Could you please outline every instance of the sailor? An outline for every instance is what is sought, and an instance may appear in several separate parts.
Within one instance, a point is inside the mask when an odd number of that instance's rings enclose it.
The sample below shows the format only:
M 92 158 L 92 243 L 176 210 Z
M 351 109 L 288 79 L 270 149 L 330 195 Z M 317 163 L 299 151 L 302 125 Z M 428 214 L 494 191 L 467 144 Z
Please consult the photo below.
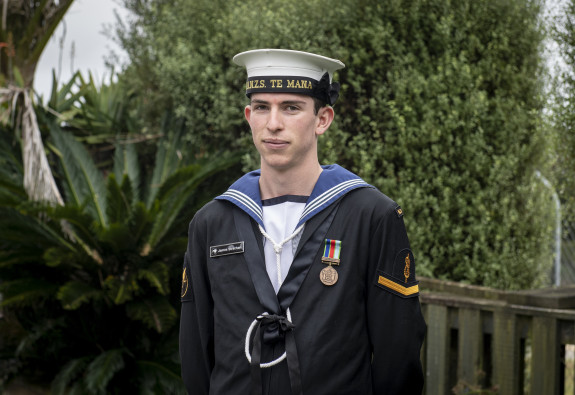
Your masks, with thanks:
M 327 131 L 334 118 L 333 106 L 339 96 L 339 84 L 333 80 L 334 72 L 345 67 L 341 61 L 310 53 L 277 49 L 259 49 L 237 54 L 232 61 L 247 69 L 246 94 L 250 101 L 243 111 L 261 159 L 261 168 L 244 175 L 225 192 L 198 211 L 189 225 L 189 240 L 183 267 L 180 349 L 183 380 L 189 394 L 357 395 L 382 394 L 421 394 L 423 385 L 420 351 L 425 331 L 419 300 L 414 258 L 404 226 L 404 213 L 398 204 L 356 175 L 337 165 L 320 165 L 317 149 L 318 138 Z

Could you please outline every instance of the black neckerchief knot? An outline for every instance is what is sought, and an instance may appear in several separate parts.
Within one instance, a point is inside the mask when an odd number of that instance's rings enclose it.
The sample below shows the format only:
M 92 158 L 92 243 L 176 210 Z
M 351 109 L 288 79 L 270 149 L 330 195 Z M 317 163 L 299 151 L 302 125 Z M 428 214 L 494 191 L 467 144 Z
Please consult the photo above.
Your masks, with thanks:
M 257 321 L 261 321 L 261 325 L 265 326 L 271 324 L 277 324 L 279 328 L 282 332 L 286 332 L 294 329 L 295 325 L 291 322 L 285 316 L 275 315 L 262 315 L 257 317 Z
M 262 337 L 264 343 L 275 343 L 282 339 L 285 341 L 285 347 L 287 359 L 288 370 L 292 395 L 301 395 L 302 391 L 300 371 L 294 334 L 295 325 L 289 321 L 287 317 L 283 315 L 271 314 L 262 314 L 256 318 L 257 323 L 255 333 L 253 340 L 253 346 L 251 358 L 252 395 L 261 395 L 262 391 L 261 365 L 260 367 L 261 357 Z

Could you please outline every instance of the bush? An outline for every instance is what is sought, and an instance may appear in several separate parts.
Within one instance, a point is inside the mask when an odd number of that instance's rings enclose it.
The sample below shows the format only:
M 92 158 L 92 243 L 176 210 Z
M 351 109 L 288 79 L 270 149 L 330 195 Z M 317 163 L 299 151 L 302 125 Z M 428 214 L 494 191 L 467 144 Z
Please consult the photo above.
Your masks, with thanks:
M 309 51 L 340 59 L 348 66 L 335 77 L 342 83 L 342 95 L 336 106 L 336 122 L 321 142 L 322 162 L 343 164 L 399 202 L 405 208 L 407 228 L 418 260 L 418 274 L 510 289 L 541 285 L 552 260 L 550 249 L 554 214 L 549 193 L 535 174 L 536 169 L 545 172 L 547 143 L 544 137 L 541 46 L 543 38 L 537 2 L 522 0 L 495 2 L 467 0 L 347 0 L 336 3 L 320 0 L 289 3 L 277 0 L 244 2 L 233 0 L 179 0 L 173 1 L 125 2 L 137 15 L 129 26 L 119 29 L 119 38 L 130 54 L 132 63 L 123 76 L 139 83 L 141 95 L 158 94 L 149 100 L 150 107 L 168 106 L 185 119 L 190 130 L 189 139 L 209 151 L 222 146 L 234 148 L 252 145 L 240 111 L 247 101 L 242 93 L 246 73 L 230 61 L 236 53 L 249 49 L 271 47 Z M 258 166 L 255 151 L 245 159 L 246 168 Z

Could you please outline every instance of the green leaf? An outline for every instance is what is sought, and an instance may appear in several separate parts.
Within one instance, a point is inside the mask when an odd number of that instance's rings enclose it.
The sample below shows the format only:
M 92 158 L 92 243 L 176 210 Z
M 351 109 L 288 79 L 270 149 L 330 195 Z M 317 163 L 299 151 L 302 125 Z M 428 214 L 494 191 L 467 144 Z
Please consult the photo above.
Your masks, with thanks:
M 25 83 L 22 75 L 18 67 L 17 66 L 13 66 L 13 69 L 12 69 L 15 80 L 16 83 L 18 87 L 23 88 L 25 88 Z
M 111 223 L 123 221 L 127 218 L 129 218 L 131 213 L 132 195 L 131 183 L 127 175 L 122 176 L 122 186 L 118 185 L 116 178 L 114 173 L 110 173 L 108 177 L 107 190 L 107 215 L 108 219 Z
M 157 195 L 158 201 L 162 203 L 159 210 L 156 215 L 156 220 L 147 242 L 152 249 L 157 245 L 165 234 L 170 230 L 173 223 L 190 197 L 197 192 L 196 189 L 200 183 L 212 175 L 222 171 L 239 162 L 240 157 L 239 153 L 234 155 L 224 155 L 207 163 L 191 165 L 180 169 L 170 176 L 161 187 Z
M 143 322 L 148 327 L 155 330 L 159 333 L 162 333 L 171 328 L 177 319 L 177 315 L 175 310 L 164 297 L 155 297 L 131 302 L 126 306 L 127 315 L 131 318 Z
M 138 270 L 138 279 L 144 279 L 148 281 L 161 295 L 166 295 L 169 290 L 169 271 L 166 265 L 162 262 L 156 261 L 147 269 L 142 269 Z
M 33 278 L 27 278 L 16 280 L 0 282 L 0 294 L 4 295 L 0 303 L 0 306 L 7 307 L 15 307 L 36 306 L 43 303 L 48 299 L 54 296 L 57 289 L 57 285 L 45 280 Z
M 64 173 L 66 190 L 68 193 L 67 199 L 72 201 L 75 205 L 80 206 L 86 204 L 89 210 L 102 227 L 107 226 L 106 207 L 106 190 L 102 174 L 99 172 L 86 149 L 78 142 L 74 138 L 71 134 L 60 130 L 58 126 L 53 125 L 50 130 L 54 144 L 53 149 L 60 159 L 60 164 Z
M 130 143 L 128 144 L 117 144 L 114 153 L 114 172 L 117 179 L 123 179 L 126 174 L 130 181 L 135 203 L 140 197 L 140 167 L 136 150 L 136 143 Z
M 107 290 L 108 297 L 112 300 L 114 304 L 118 305 L 123 304 L 133 299 L 134 294 L 139 288 L 138 284 L 134 280 L 131 276 L 124 277 L 109 275 L 104 281 L 104 285 Z
M 171 175 L 176 172 L 181 163 L 181 153 L 179 156 L 178 154 L 181 147 L 181 140 L 182 130 L 175 131 L 177 132 L 170 131 L 166 133 L 158 143 L 155 158 L 155 164 L 152 176 L 148 186 L 149 187 L 147 197 L 147 206 L 149 209 L 152 205 L 160 188 Z
M 47 266 L 52 267 L 56 267 L 62 265 L 68 266 L 70 268 L 75 268 L 77 269 L 82 267 L 75 261 L 76 257 L 75 254 L 69 252 L 58 247 L 54 247 L 46 249 L 43 255 L 43 258 Z
M 83 282 L 72 280 L 60 287 L 58 291 L 57 297 L 61 302 L 64 308 L 68 310 L 74 310 L 78 308 L 83 304 L 91 300 L 102 298 L 101 290 L 95 288 L 90 285 Z
M 51 386 L 52 395 L 68 395 L 68 391 L 72 384 L 80 378 L 81 379 L 86 369 L 91 358 L 87 356 L 78 359 L 74 359 L 65 364 L 54 379 Z
M 88 366 L 85 379 L 87 389 L 92 392 L 105 394 L 108 384 L 115 374 L 122 370 L 125 365 L 124 357 L 125 349 L 115 349 L 113 350 L 105 351 L 93 360 Z
M 169 369 L 165 366 L 157 362 L 142 360 L 136 362 L 139 371 L 139 375 L 142 379 L 142 386 L 141 390 L 148 390 L 151 395 L 159 392 L 167 394 L 176 395 L 180 394 L 184 395 L 187 393 L 182 381 L 179 369 L 175 371 Z

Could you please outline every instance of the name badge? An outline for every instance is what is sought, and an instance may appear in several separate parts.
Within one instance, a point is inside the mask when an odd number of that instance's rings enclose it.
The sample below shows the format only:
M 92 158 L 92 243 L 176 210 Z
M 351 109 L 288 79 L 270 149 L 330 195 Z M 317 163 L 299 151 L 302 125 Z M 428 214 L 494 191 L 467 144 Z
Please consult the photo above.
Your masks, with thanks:
M 226 244 L 214 246 L 210 246 L 210 258 L 214 258 L 227 255 L 244 253 L 244 241 Z

